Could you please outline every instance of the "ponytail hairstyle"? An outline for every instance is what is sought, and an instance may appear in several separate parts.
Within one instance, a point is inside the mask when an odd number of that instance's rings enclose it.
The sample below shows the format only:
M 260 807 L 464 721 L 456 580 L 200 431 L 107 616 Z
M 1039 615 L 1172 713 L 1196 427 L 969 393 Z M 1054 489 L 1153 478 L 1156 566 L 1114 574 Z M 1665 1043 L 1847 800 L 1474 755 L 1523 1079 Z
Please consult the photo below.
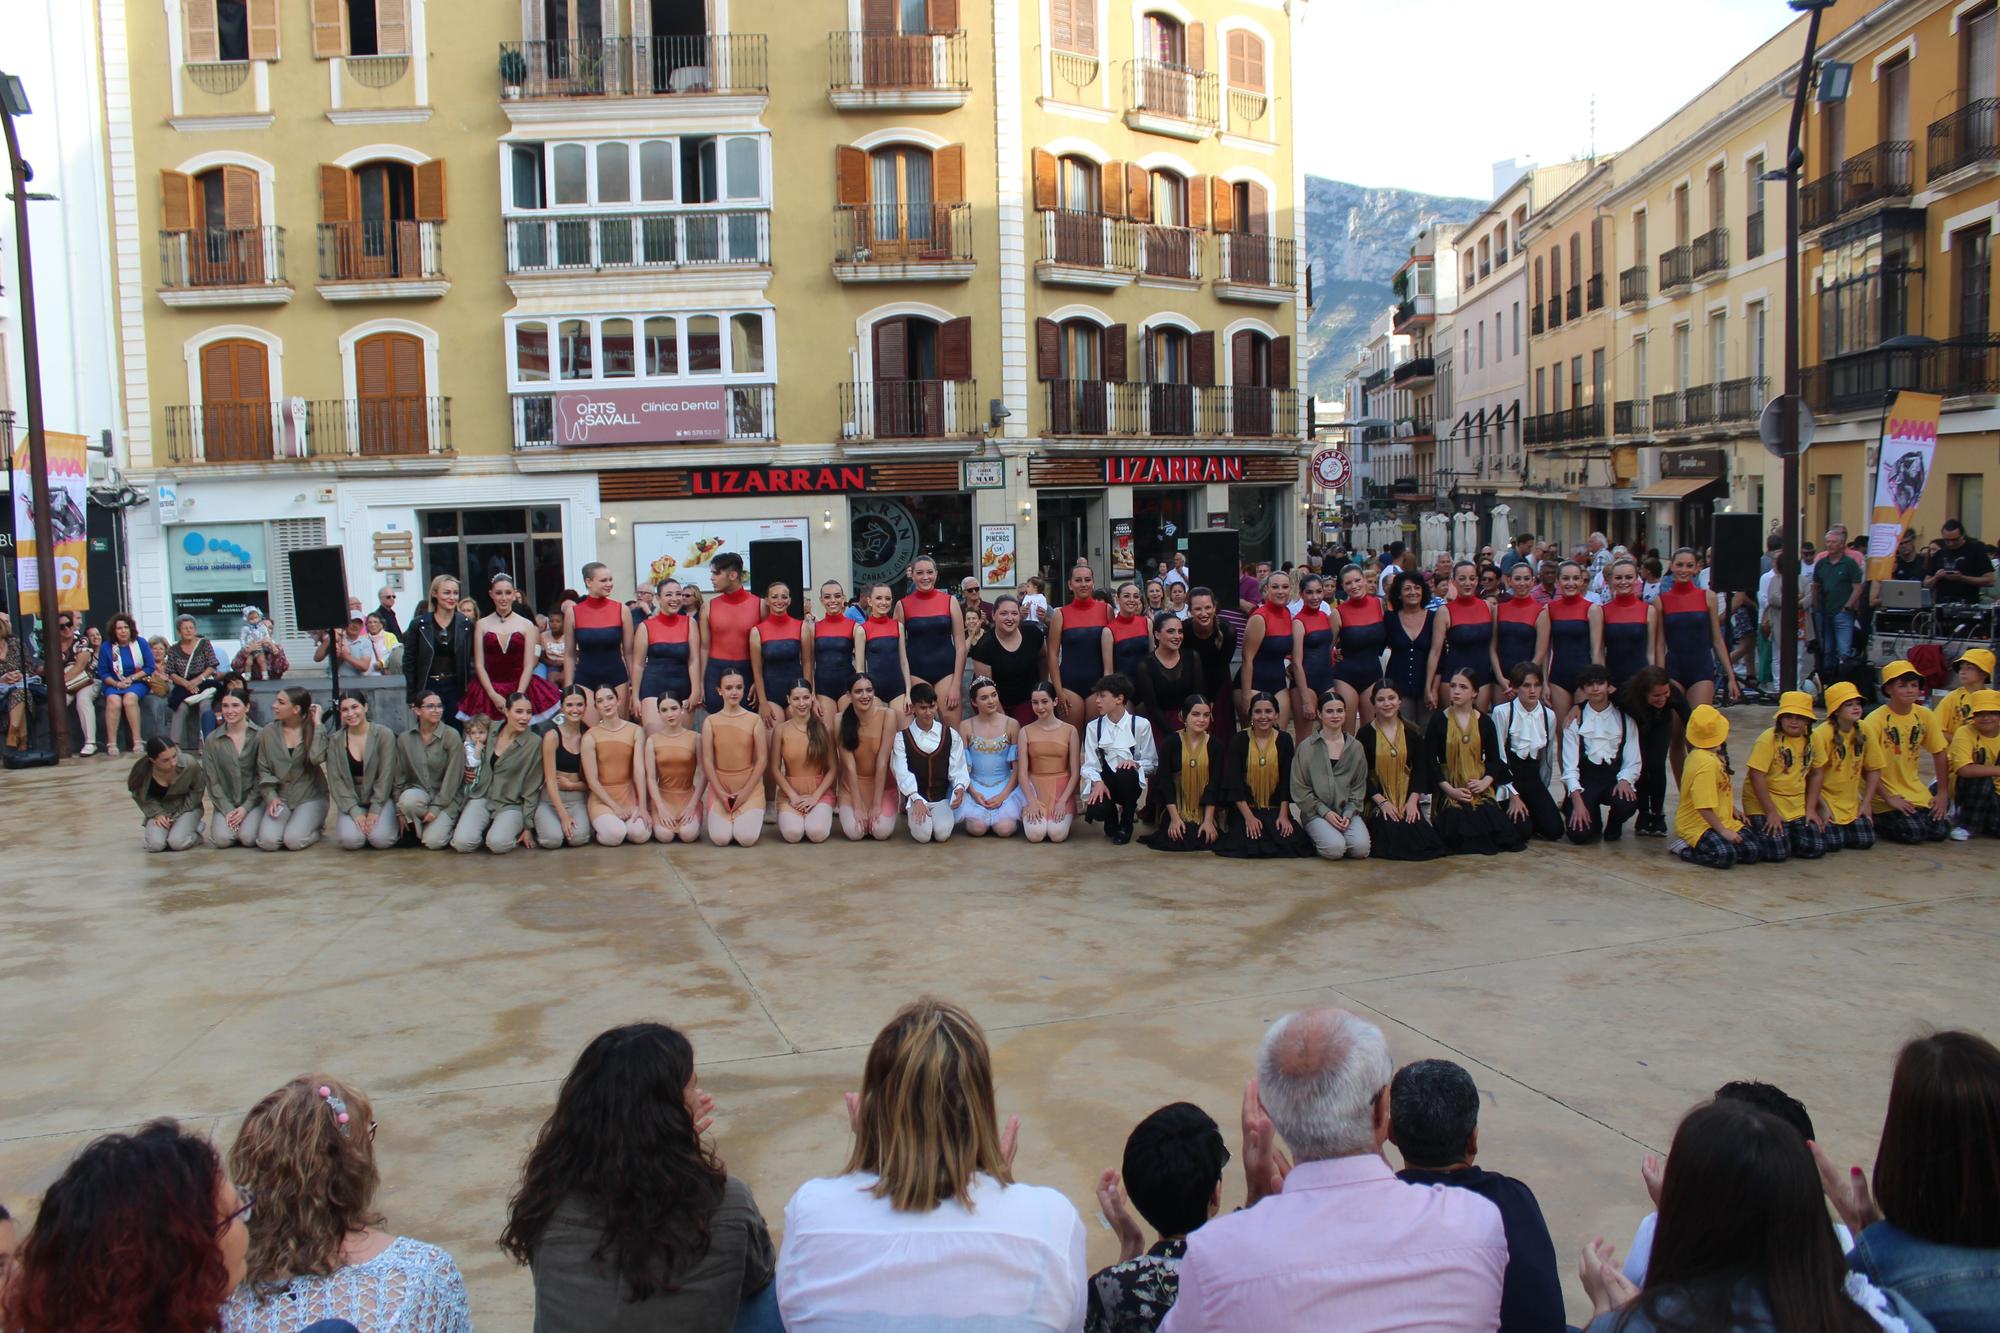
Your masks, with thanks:
M 303 723 L 310 724 L 309 714 L 312 703 L 310 692 L 299 686 L 283 687 L 279 692 L 300 714 Z
M 829 765 L 833 746 L 832 738 L 816 707 L 808 708 L 805 726 L 807 741 L 807 756 L 811 763 L 824 769 Z M 787 706 L 792 696 L 802 690 L 806 691 L 809 697 L 813 697 L 813 686 L 802 679 L 793 684 L 787 695 Z

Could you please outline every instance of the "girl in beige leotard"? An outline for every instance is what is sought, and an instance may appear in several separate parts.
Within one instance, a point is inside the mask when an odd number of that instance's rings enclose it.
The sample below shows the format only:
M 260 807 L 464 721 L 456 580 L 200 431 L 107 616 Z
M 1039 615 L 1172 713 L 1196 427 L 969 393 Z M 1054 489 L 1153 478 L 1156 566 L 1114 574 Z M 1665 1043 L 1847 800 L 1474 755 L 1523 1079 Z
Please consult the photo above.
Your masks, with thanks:
M 685 728 L 686 708 L 673 694 L 663 694 L 652 704 L 659 729 L 645 744 L 648 761 L 645 765 L 655 838 L 658 842 L 695 842 L 700 834 L 704 780 L 701 766 L 700 737 Z
M 814 687 L 808 681 L 795 682 L 784 701 L 785 719 L 775 728 L 770 770 L 778 798 L 777 820 L 781 837 L 792 844 L 804 839 L 816 843 L 824 842 L 830 834 L 834 812 L 835 759 L 833 738 L 816 712 Z
M 894 707 L 878 699 L 872 677 L 860 672 L 849 685 L 849 702 L 841 717 L 839 729 L 840 792 L 838 798 L 838 813 L 843 832 L 849 840 L 887 839 L 894 831 L 899 803 L 899 792 L 888 776 L 889 750 L 896 725 Z
M 763 777 L 766 764 L 766 729 L 761 719 L 741 706 L 748 684 L 742 671 L 727 667 L 719 677 L 720 711 L 711 714 L 701 730 L 702 762 L 707 781 L 706 823 L 709 840 L 717 846 L 752 846 L 759 838 L 763 825 L 764 800 Z
M 1058 693 L 1052 682 L 1042 682 L 1029 696 L 1035 722 L 1020 729 L 1018 762 L 1021 785 L 1026 797 L 1022 829 L 1029 842 L 1062 842 L 1069 836 L 1074 815 L 1072 798 L 1079 778 L 1079 740 L 1076 728 L 1057 717 Z
M 643 729 L 623 717 L 617 688 L 609 684 L 598 687 L 593 698 L 599 721 L 586 733 L 583 744 L 583 772 L 589 792 L 586 808 L 597 842 L 612 847 L 626 842 L 641 843 L 651 840 L 652 826 L 642 788 L 635 775 L 636 748 L 643 738 Z

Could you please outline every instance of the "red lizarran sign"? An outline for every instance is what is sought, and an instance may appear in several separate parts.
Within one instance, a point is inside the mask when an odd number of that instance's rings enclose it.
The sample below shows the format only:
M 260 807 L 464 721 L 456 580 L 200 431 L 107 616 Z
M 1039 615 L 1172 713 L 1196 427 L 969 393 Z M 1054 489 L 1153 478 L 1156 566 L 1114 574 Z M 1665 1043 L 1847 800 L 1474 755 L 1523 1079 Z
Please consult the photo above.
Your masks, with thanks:
M 1111 485 L 1147 485 L 1240 482 L 1244 477 L 1244 462 L 1242 456 L 1176 455 L 1120 455 L 1105 458 L 1105 482 Z

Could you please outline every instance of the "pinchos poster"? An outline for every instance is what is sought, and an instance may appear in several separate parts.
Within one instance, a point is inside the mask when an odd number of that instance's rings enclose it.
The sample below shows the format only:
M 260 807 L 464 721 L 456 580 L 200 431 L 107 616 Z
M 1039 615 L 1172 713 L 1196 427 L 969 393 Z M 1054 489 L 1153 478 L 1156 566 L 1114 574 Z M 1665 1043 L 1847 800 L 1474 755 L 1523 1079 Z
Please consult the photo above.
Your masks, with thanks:
M 1011 524 L 980 526 L 980 582 L 982 587 L 1012 587 L 1016 582 L 1016 526 Z

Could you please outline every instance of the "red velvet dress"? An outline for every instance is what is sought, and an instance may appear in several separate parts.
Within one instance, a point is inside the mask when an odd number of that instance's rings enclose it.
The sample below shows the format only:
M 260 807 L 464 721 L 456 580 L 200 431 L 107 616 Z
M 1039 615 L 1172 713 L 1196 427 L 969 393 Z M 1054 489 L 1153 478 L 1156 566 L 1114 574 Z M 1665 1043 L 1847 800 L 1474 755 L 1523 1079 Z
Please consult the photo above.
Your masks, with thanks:
M 522 672 L 526 653 L 527 634 L 518 632 L 512 635 L 510 644 L 503 648 L 498 634 L 489 629 L 484 635 L 484 659 L 488 678 L 503 698 L 515 689 Z M 461 709 L 465 716 L 482 716 L 498 720 L 503 719 L 503 710 L 495 706 L 479 684 L 475 673 L 470 673 Z M 560 693 L 556 686 L 545 678 L 530 674 L 525 691 L 537 716 L 559 704 Z

